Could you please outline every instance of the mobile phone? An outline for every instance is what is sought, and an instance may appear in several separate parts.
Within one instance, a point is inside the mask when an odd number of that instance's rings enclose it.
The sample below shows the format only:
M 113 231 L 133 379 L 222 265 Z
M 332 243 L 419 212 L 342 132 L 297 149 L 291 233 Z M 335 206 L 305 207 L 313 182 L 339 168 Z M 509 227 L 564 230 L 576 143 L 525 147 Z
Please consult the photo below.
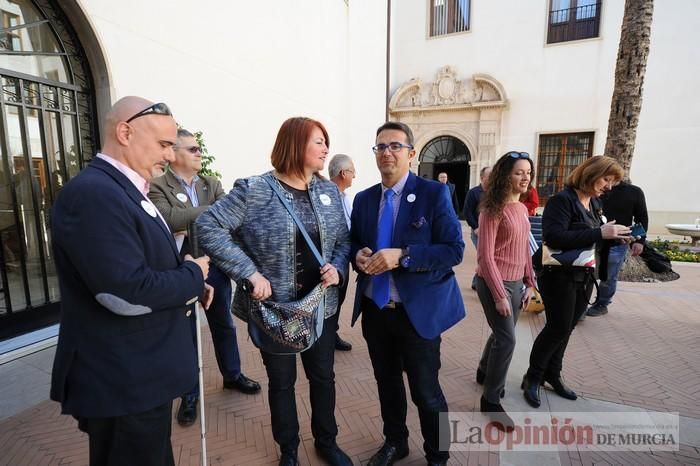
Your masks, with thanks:
M 636 223 L 631 226 L 631 230 L 630 235 L 634 237 L 642 237 L 646 236 L 646 232 L 643 226 L 639 223 Z

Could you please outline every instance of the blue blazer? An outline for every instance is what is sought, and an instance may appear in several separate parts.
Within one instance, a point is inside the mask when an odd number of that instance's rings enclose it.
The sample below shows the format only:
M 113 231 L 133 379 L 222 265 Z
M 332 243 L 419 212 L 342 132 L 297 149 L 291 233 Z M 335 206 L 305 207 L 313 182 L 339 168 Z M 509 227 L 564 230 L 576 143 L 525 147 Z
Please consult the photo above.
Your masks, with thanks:
M 465 247 L 462 236 L 461 226 L 453 208 L 448 187 L 441 183 L 424 179 L 410 173 L 401 196 L 400 205 L 394 229 L 392 248 L 409 248 L 411 260 L 408 268 L 398 267 L 391 272 L 403 305 L 412 324 L 419 335 L 427 339 L 433 339 L 465 317 L 465 307 L 452 267 L 461 263 Z M 358 250 L 368 247 L 376 253 L 376 243 L 379 205 L 382 194 L 381 183 L 357 194 L 354 201 L 351 222 L 351 238 L 352 242 L 351 259 L 356 269 L 355 258 Z M 361 312 L 361 301 L 371 277 L 358 271 L 358 280 L 352 321 L 353 325 Z M 413 203 L 406 199 L 410 194 Z
M 171 233 L 158 216 L 149 215 L 145 198 L 125 176 L 105 161 L 96 159 L 62 189 L 52 209 L 51 218 L 53 250 L 61 294 L 61 317 L 59 335 L 52 375 L 51 398 L 62 403 L 62 412 L 80 417 L 111 417 L 142 412 L 170 401 L 194 387 L 197 377 L 196 349 L 192 337 L 190 319 L 194 318 L 187 303 L 202 293 L 204 285 L 202 273 L 197 264 L 181 261 Z M 139 315 L 118 315 L 114 310 L 131 312 Z

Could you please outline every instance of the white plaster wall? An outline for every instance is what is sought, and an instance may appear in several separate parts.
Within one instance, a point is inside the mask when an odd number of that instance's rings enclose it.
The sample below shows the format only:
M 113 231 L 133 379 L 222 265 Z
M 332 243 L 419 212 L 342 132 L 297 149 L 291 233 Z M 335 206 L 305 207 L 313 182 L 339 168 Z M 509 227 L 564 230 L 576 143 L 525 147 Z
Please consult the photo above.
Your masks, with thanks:
M 472 1 L 470 32 L 435 38 L 428 38 L 428 0 L 403 0 L 394 4 L 392 15 L 392 48 L 390 80 L 392 93 L 403 83 L 413 77 L 420 77 L 425 83 L 434 81 L 439 67 L 449 64 L 456 67 L 460 79 L 479 73 L 488 73 L 503 84 L 510 104 L 504 114 L 499 153 L 514 149 L 536 154 L 538 134 L 595 130 L 594 154 L 601 154 L 604 150 L 615 65 L 624 5 L 623 0 L 603 0 L 599 38 L 551 45 L 546 44 L 548 1 L 501 0 L 497 1 Z M 700 62 L 696 34 L 700 21 L 700 3 L 695 0 L 656 0 L 651 48 L 644 91 L 644 101 L 632 171 L 633 181 L 643 187 L 647 194 L 648 206 L 658 219 L 684 217 L 696 210 L 700 216 L 700 191 L 692 170 L 697 164 L 697 151 L 692 150 L 700 136 L 700 111 L 695 82 L 700 74 Z
M 385 121 L 386 99 L 386 55 L 387 9 L 385 1 L 371 0 L 349 0 L 351 13 L 349 31 L 350 49 L 350 60 L 348 70 L 348 86 L 345 92 L 349 93 L 349 122 L 348 129 L 350 141 L 348 154 L 353 158 L 357 176 L 350 190 L 352 195 L 378 182 L 380 177 L 371 147 L 375 144 L 375 131 Z
M 269 155 L 279 126 L 288 117 L 302 115 L 318 119 L 328 128 L 332 152 L 358 152 L 351 124 L 351 100 L 363 115 L 355 114 L 353 120 L 371 120 L 377 118 L 372 101 L 379 92 L 383 95 L 384 81 L 362 84 L 369 92 L 353 96 L 349 91 L 351 81 L 350 66 L 364 70 L 366 59 L 375 58 L 355 52 L 355 46 L 350 41 L 349 25 L 353 22 L 360 24 L 357 14 L 372 16 L 383 8 L 368 0 L 354 1 L 348 5 L 342 0 L 306 0 L 300 3 L 277 0 L 266 2 L 220 2 L 213 0 L 201 0 L 195 4 L 182 2 L 122 0 L 118 5 L 108 0 L 83 0 L 81 4 L 96 29 L 109 63 L 115 98 L 134 94 L 169 103 L 179 123 L 192 130 L 202 130 L 210 153 L 216 156 L 215 168 L 222 172 L 225 190 L 238 178 L 262 172 L 270 168 Z

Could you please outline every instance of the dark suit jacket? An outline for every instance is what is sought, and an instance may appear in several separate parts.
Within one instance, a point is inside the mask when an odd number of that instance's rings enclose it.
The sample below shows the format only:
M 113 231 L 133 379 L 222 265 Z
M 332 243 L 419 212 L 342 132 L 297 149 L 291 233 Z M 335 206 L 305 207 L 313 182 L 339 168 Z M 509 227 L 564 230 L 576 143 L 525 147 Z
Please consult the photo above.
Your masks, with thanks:
M 456 216 L 450 200 L 448 188 L 441 183 L 420 178 L 410 173 L 402 194 L 392 242 L 394 248 L 409 247 L 411 260 L 408 270 L 400 267 L 391 272 L 402 302 L 413 326 L 422 338 L 433 339 L 465 317 L 465 309 L 460 290 L 452 268 L 462 262 L 464 249 L 460 222 Z M 382 194 L 380 183 L 357 194 L 354 200 L 351 223 L 351 236 L 352 242 L 351 259 L 356 268 L 355 258 L 357 251 L 366 246 L 376 252 L 376 243 L 379 205 Z M 361 312 L 361 301 L 371 277 L 359 271 L 352 322 L 354 323 Z M 413 203 L 407 200 L 408 195 L 412 195 Z
M 196 219 L 207 207 L 225 195 L 221 183 L 216 177 L 206 176 L 200 176 L 196 184 L 197 198 L 199 202 L 199 207 L 193 207 L 188 195 L 184 202 L 177 198 L 178 193 L 186 194 L 185 190 L 169 169 L 163 176 L 152 179 L 150 186 L 149 197 L 163 215 L 166 221 L 173 232 L 185 231 L 190 223 Z
M 459 209 L 459 204 L 456 192 L 456 187 L 454 183 L 452 183 L 448 182 L 447 184 L 449 189 L 450 197 L 455 213 L 459 214 L 460 210 Z
M 187 304 L 203 292 L 204 281 L 201 271 L 193 262 L 182 262 L 176 249 L 172 234 L 157 215 L 154 208 L 125 176 L 105 161 L 96 159 L 63 188 L 54 205 L 51 218 L 53 247 L 62 300 L 59 336 L 52 375 L 51 398 L 62 403 L 62 412 L 80 417 L 110 417 L 142 412 L 170 401 L 195 386 L 197 375 L 196 351 L 191 332 L 190 313 Z M 142 315 L 122 316 L 104 306 L 151 311 Z

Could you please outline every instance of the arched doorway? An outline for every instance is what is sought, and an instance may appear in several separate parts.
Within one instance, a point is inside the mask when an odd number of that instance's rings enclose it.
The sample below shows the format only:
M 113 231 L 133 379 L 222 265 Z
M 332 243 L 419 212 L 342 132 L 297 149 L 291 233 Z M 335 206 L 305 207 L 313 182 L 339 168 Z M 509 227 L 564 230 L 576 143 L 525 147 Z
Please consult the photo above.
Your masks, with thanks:
M 465 195 L 469 188 L 469 163 L 471 155 L 465 143 L 452 136 L 440 136 L 429 141 L 421 151 L 419 156 L 418 175 L 429 179 L 436 180 L 439 173 L 443 172 L 447 173 L 449 182 L 454 183 L 459 205 L 459 213 L 461 211 Z
M 92 157 L 98 139 L 95 121 L 95 100 L 93 82 L 86 57 L 66 16 L 53 2 L 46 0 L 0 0 L 1 27 L 0 32 L 0 82 L 2 89 L 0 100 L 0 145 L 2 152 L 0 169 L 0 340 L 56 322 L 60 297 L 54 265 L 49 218 L 52 204 L 63 185 L 80 171 L 88 159 Z

